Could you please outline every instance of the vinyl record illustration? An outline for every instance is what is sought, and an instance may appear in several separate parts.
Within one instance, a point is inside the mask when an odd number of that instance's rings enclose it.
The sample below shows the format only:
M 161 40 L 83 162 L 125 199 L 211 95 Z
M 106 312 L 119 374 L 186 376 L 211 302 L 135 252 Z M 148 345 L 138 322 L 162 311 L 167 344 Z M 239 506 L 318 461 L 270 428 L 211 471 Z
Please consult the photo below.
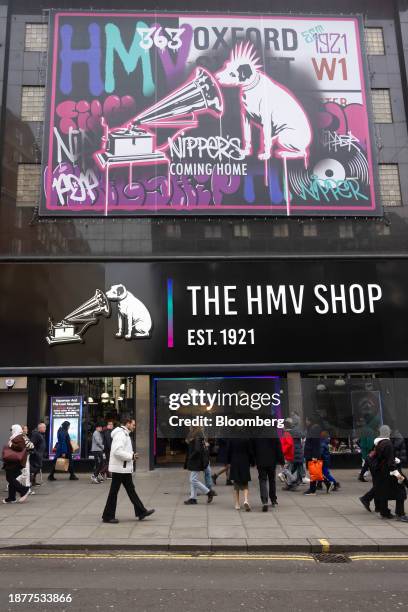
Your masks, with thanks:
M 368 189 L 369 185 L 369 171 L 367 158 L 363 150 L 355 144 L 350 151 L 348 147 L 340 148 L 342 149 L 328 151 L 327 148 L 321 148 L 318 155 L 312 156 L 309 162 L 309 166 L 306 170 L 303 164 L 293 164 L 289 171 L 289 183 L 291 191 L 299 196 L 311 185 L 312 181 L 318 181 L 322 184 L 327 181 L 334 185 L 352 179 L 358 181 L 361 191 Z

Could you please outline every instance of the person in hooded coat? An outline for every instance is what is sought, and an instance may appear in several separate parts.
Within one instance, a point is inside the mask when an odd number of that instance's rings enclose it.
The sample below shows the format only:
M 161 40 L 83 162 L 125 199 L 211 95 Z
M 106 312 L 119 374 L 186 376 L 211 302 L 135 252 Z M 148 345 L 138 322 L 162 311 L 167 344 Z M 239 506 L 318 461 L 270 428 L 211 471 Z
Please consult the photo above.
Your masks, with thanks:
M 375 455 L 371 464 L 371 470 L 373 481 L 373 491 L 376 504 L 379 509 L 381 517 L 385 519 L 390 519 L 394 518 L 388 507 L 388 500 L 395 500 L 396 503 L 395 508 L 396 518 L 404 522 L 408 522 L 408 517 L 405 516 L 404 503 L 406 496 L 406 489 L 402 482 L 398 477 L 398 462 L 396 464 L 393 446 L 390 439 L 391 429 L 386 425 L 382 425 L 379 430 L 380 436 L 374 440 L 375 450 Z
M 405 440 L 399 430 L 395 429 L 392 433 L 391 441 L 393 446 L 394 452 L 395 457 L 399 459 L 401 463 L 401 467 L 406 466 L 407 462 L 407 452 L 406 447 Z

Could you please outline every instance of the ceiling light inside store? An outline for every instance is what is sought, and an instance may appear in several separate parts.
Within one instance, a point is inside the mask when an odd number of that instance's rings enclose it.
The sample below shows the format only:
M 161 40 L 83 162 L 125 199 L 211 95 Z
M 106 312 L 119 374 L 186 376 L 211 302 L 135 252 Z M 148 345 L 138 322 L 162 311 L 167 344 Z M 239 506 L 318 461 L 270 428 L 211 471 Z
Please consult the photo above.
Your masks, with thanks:
M 327 389 L 327 388 L 323 383 L 319 383 L 316 387 L 316 390 L 319 391 L 326 391 Z
M 109 394 L 106 392 L 105 392 L 101 394 L 101 398 L 104 399 L 109 399 Z
M 119 400 L 117 401 L 123 401 L 123 397 L 121 396 L 120 395 L 117 399 Z
M 346 384 L 346 380 L 345 382 L 344 378 L 337 378 L 334 383 L 335 386 L 339 387 L 347 385 Z
M 119 388 L 120 388 L 121 391 L 124 391 L 126 387 L 125 383 L 121 383 Z
M 93 403 L 94 401 L 92 397 L 88 397 L 88 403 Z

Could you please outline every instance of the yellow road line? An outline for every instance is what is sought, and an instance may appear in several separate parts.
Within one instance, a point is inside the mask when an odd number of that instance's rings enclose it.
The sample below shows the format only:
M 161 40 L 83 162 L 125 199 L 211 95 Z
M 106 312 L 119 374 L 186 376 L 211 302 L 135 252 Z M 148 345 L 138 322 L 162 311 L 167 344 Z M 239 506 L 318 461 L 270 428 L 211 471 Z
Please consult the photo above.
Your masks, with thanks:
M 322 546 L 322 552 L 327 553 L 330 551 L 330 544 L 328 540 L 326 539 L 319 539 L 319 541 Z
M 277 554 L 271 555 L 261 554 L 244 554 L 202 553 L 191 554 L 187 553 L 179 553 L 145 554 L 139 553 L 131 554 L 121 553 L 117 554 L 102 553 L 104 554 L 91 553 L 13 553 L 0 553 L 0 558 L 16 558 L 21 557 L 25 558 L 48 559 L 171 559 L 180 560 L 184 559 L 209 560 L 243 560 L 247 561 L 254 560 L 263 560 L 314 561 L 313 557 L 308 555 L 301 555 Z
M 354 561 L 363 560 L 401 560 L 408 561 L 408 555 L 404 554 L 399 555 L 397 554 L 382 554 L 380 553 L 376 554 L 370 553 L 372 554 L 350 555 L 349 554 L 349 558 Z

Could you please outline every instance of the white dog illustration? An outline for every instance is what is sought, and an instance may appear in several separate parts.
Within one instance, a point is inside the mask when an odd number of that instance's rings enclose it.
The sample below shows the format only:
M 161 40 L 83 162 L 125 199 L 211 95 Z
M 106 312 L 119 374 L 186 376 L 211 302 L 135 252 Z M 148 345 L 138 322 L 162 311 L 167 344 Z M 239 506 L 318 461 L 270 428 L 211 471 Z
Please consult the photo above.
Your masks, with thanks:
M 263 147 L 258 156 L 260 160 L 269 160 L 272 154 L 283 159 L 285 165 L 287 159 L 303 158 L 306 166 L 308 162 L 309 148 L 312 138 L 312 132 L 309 120 L 304 110 L 299 102 L 289 90 L 272 79 L 260 70 L 261 66 L 252 43 L 238 45 L 232 52 L 230 58 L 216 76 L 221 85 L 232 87 L 240 87 L 241 115 L 244 147 L 242 154 L 248 157 L 252 152 L 251 121 L 261 127 Z
M 111 287 L 106 293 L 107 298 L 118 303 L 118 331 L 116 334 L 117 337 L 122 337 L 125 326 L 123 321 L 127 320 L 127 332 L 124 337 L 131 340 L 133 330 L 135 337 L 149 337 L 152 325 L 151 315 L 145 305 L 131 293 L 130 293 L 122 283 Z

